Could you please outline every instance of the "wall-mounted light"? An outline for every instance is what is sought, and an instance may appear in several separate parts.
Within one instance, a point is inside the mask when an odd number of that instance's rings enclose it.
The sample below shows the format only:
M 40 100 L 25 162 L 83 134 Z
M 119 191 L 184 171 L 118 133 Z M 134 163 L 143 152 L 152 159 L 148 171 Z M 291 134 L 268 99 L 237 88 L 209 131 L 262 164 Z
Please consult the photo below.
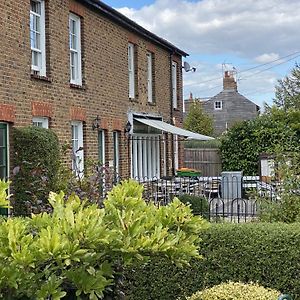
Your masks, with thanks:
M 99 129 L 100 125 L 100 119 L 98 114 L 97 116 L 94 120 L 92 124 L 92 128 L 93 130 L 98 129 Z
M 125 126 L 124 131 L 125 135 L 129 136 L 128 135 L 130 134 L 132 127 L 131 123 L 128 121 Z

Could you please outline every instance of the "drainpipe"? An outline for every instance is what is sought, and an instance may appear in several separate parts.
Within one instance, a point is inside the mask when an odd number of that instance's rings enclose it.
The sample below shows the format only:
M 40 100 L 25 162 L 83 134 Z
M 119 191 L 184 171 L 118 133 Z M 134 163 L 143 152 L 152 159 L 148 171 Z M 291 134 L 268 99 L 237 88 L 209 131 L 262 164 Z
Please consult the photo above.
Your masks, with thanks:
M 175 52 L 171 52 L 169 58 L 170 56 L 170 124 L 173 125 L 174 125 L 173 118 L 173 91 L 172 87 L 173 83 L 172 78 L 172 61 L 173 63 L 172 57 Z M 172 165 L 172 173 L 173 177 L 175 175 L 174 162 L 174 155 L 173 157 L 174 149 L 174 145 L 173 138 L 174 140 L 174 136 L 172 133 L 171 147 Z M 166 168 L 169 169 L 169 161 L 167 160 Z

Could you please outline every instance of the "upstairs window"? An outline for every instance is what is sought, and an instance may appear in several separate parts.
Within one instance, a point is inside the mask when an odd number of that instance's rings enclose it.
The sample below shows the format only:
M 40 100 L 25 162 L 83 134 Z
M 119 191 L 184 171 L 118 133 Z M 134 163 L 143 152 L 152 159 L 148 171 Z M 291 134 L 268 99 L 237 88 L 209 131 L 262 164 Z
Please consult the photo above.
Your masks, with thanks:
M 177 63 L 173 61 L 172 64 L 172 98 L 173 108 L 176 109 L 178 108 L 177 99 Z
M 153 55 L 154 57 L 153 53 L 149 52 L 147 54 L 147 91 L 148 101 L 149 103 L 153 103 L 154 102 L 153 97 Z
M 128 45 L 128 67 L 129 85 L 129 98 L 134 99 L 135 97 L 135 63 L 134 65 L 135 57 L 134 44 L 130 43 Z
M 33 73 L 42 76 L 46 76 L 46 61 L 45 38 L 45 4 L 44 0 L 30 0 L 30 33 L 31 55 L 31 68 Z
M 70 83 L 73 84 L 78 85 L 82 85 L 82 81 L 81 58 L 81 24 L 80 17 L 76 15 L 72 14 L 70 14 L 69 19 L 69 35 L 70 57 Z
M 222 101 L 215 101 L 214 104 L 214 109 L 217 110 L 222 110 Z

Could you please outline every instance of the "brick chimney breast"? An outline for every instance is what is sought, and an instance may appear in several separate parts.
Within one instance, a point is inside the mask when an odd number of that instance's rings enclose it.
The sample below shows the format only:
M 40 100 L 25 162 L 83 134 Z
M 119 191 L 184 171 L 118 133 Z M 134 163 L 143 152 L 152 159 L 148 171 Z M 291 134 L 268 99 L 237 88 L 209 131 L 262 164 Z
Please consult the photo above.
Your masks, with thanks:
M 237 84 L 234 77 L 232 72 L 226 71 L 225 70 L 223 81 L 223 90 L 228 90 L 237 91 Z

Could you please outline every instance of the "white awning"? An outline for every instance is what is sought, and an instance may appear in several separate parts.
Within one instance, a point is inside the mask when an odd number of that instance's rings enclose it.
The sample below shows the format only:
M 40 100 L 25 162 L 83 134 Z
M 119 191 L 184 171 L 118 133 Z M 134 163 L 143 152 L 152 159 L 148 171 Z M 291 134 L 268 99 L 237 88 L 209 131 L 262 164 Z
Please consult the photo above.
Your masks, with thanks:
M 189 131 L 169 124 L 160 120 L 150 119 L 138 118 L 136 117 L 133 119 L 144 124 L 166 132 L 185 137 L 188 139 L 199 140 L 205 141 L 209 140 L 213 140 L 214 138 Z

